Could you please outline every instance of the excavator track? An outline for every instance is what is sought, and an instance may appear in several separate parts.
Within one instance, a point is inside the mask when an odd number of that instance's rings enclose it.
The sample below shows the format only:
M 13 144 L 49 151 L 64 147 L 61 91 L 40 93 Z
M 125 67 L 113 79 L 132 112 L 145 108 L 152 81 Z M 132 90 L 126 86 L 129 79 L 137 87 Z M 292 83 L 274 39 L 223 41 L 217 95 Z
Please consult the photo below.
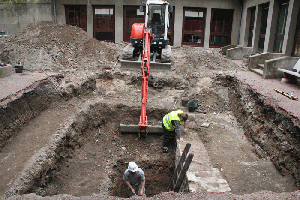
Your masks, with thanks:
M 134 50 L 135 49 L 133 45 L 132 47 L 132 44 L 130 44 L 126 46 L 123 51 L 122 58 L 124 60 L 133 60 L 133 56 Z
M 169 45 L 167 45 L 166 48 L 162 49 L 161 54 L 161 62 L 164 63 L 171 63 L 171 46 Z

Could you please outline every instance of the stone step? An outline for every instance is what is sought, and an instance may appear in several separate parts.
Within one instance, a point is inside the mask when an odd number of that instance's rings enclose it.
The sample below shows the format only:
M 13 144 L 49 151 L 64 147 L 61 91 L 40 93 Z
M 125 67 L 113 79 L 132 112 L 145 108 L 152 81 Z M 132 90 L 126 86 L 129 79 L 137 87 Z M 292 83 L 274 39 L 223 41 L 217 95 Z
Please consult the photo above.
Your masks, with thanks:
M 264 68 L 264 64 L 258 64 L 258 68 L 259 67 L 263 69 Z
M 249 69 L 252 71 L 258 74 L 259 75 L 263 76 L 263 70 L 261 69 Z

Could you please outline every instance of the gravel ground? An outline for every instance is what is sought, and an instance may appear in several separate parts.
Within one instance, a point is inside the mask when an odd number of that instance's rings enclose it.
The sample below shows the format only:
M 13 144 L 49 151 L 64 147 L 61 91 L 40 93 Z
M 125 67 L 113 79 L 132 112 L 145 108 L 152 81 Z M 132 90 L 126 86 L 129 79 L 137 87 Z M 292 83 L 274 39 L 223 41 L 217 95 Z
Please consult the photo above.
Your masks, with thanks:
M 272 200 L 287 199 L 300 200 L 300 190 L 292 193 L 276 193 L 268 191 L 263 191 L 257 193 L 242 195 L 236 195 L 229 193 L 215 193 L 205 192 L 181 193 L 173 193 L 175 192 L 162 193 L 151 198 L 146 198 L 149 199 L 163 200 L 186 199 L 198 199 L 221 200 L 268 200 L 266 199 Z M 69 195 L 60 195 L 49 197 L 40 197 L 34 194 L 30 194 L 25 196 L 15 196 L 7 199 L 12 200 L 20 200 L 27 199 L 25 200 L 38 199 L 48 200 L 59 199 L 70 199 L 74 200 L 85 199 L 91 200 L 102 199 L 126 199 L 124 198 L 110 197 L 99 195 L 95 195 L 87 197 L 76 197 Z M 129 199 L 145 199 L 145 197 L 132 197 Z

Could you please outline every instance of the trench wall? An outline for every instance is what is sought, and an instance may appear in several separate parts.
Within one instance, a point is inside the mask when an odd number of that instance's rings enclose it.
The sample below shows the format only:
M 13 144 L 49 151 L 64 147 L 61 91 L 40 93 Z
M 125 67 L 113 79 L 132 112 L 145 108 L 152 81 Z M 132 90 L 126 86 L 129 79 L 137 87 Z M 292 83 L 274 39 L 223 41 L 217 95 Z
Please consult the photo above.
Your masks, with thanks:
M 228 78 L 231 79 L 231 88 L 234 90 L 230 90 L 231 102 L 230 101 L 231 108 L 235 114 L 237 119 L 244 129 L 245 134 L 255 147 L 258 154 L 262 157 L 269 157 L 279 172 L 283 175 L 289 175 L 294 178 L 297 187 L 300 187 L 300 134 L 299 119 L 292 116 L 283 109 L 265 99 L 257 93 L 253 91 L 247 86 L 240 83 L 232 78 Z
M 33 119 L 39 115 L 42 111 L 46 110 L 50 106 L 53 101 L 61 100 L 61 96 L 62 94 L 65 101 L 74 96 L 86 95 L 92 92 L 96 89 L 96 82 L 95 78 L 86 78 L 78 83 L 77 85 L 69 84 L 64 88 L 60 90 L 60 95 L 54 87 L 51 81 L 45 80 L 39 81 L 19 92 L 10 96 L 5 99 L 0 100 L 0 149 L 6 144 L 7 140 L 16 134 Z
M 53 87 L 50 82 L 44 81 L 36 85 L 36 88 L 30 90 L 24 93 L 17 99 L 6 104 L 1 104 L 0 100 L 0 149 L 6 144 L 6 141 L 22 129 L 23 125 L 24 126 L 34 118 L 42 111 L 48 108 L 50 104 L 53 100 L 58 97 L 53 93 Z
M 76 116 L 71 117 L 65 121 L 63 127 L 58 130 L 52 137 L 49 143 L 44 147 L 39 150 L 31 159 L 28 163 L 23 172 L 18 178 L 12 186 L 10 190 L 5 194 L 5 197 L 9 197 L 15 195 L 28 193 L 35 183 L 44 184 L 47 182 L 49 172 L 56 169 L 56 164 L 61 160 L 67 157 L 74 148 L 80 146 L 80 139 L 82 134 L 89 128 L 101 126 L 104 122 L 105 118 L 109 113 L 104 113 L 100 117 L 97 112 L 102 106 L 103 108 L 102 104 L 97 104 L 88 107 L 84 110 L 80 111 Z

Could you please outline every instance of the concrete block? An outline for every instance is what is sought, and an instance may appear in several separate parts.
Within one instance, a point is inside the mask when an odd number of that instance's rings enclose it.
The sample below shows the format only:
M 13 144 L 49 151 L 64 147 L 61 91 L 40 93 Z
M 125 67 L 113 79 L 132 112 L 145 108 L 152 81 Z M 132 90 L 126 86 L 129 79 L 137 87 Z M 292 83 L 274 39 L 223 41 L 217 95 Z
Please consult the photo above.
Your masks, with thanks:
M 265 61 L 263 78 L 264 77 L 266 79 L 278 78 L 282 78 L 284 77 L 283 72 L 278 70 L 278 68 L 285 69 L 291 71 L 299 59 L 300 58 L 294 57 L 285 56 L 283 57 L 270 59 Z
M 261 53 L 263 54 L 258 54 L 250 56 L 249 57 L 249 64 L 248 66 L 249 70 L 253 69 L 258 68 L 258 64 L 265 64 L 265 61 L 268 60 L 274 59 L 276 58 L 285 57 L 285 54 L 279 53 Z
M 221 51 L 224 56 L 226 54 L 228 49 L 234 48 L 238 46 L 236 45 L 230 45 L 222 47 L 221 46 Z
M 233 60 L 243 60 L 243 57 L 247 55 L 249 55 L 253 52 L 253 48 L 251 47 L 237 47 L 229 49 L 228 48 L 226 55 L 227 53 L 228 58 L 232 59 Z
M 8 66 L 0 66 L 0 78 L 3 77 L 9 76 L 12 75 L 13 71 L 12 70 L 12 66 L 10 65 L 6 65 Z

